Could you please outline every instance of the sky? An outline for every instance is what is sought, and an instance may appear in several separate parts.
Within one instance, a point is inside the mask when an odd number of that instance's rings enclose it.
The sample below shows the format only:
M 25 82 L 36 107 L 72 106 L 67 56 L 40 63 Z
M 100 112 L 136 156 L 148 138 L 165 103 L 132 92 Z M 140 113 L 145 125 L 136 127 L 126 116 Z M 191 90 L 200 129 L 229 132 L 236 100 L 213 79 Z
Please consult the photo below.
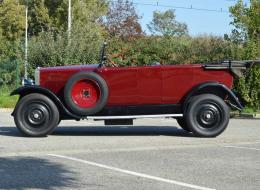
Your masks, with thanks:
M 225 34 L 230 34 L 233 27 L 229 24 L 232 20 L 228 11 L 230 6 L 234 5 L 236 2 L 236 0 L 133 0 L 137 9 L 138 13 L 143 18 L 140 20 L 143 30 L 149 35 L 149 31 L 147 28 L 147 24 L 152 20 L 153 16 L 153 11 L 165 11 L 169 9 L 175 9 L 175 12 L 177 21 L 186 23 L 188 26 L 190 36 L 195 36 L 203 34 L 209 34 L 221 36 Z M 190 7 L 202 9 L 208 9 L 219 10 L 224 12 L 206 11 L 189 9 L 171 8 L 171 6 L 184 7 Z M 140 5 L 143 4 L 152 4 L 155 6 L 145 5 Z M 248 3 L 249 0 L 244 0 L 245 3 Z M 156 6 L 158 1 L 158 6 Z

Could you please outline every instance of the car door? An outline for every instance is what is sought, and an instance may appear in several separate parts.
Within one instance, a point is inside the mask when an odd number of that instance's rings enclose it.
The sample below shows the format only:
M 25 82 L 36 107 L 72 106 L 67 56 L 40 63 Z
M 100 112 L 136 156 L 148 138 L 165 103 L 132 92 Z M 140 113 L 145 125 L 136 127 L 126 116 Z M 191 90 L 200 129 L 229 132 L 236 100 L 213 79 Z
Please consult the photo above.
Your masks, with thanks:
M 138 73 L 137 71 L 137 67 L 123 67 L 117 68 L 109 67 L 105 67 L 98 70 L 99 73 L 105 80 L 108 86 L 109 92 L 109 94 L 108 105 L 112 106 L 117 105 L 121 106 L 126 105 L 134 105 L 138 104 L 138 90 L 137 77 Z
M 160 64 L 155 66 L 148 66 L 138 67 L 137 83 L 138 85 L 138 100 L 139 104 L 161 104 L 162 98 L 161 99 L 162 93 L 162 79 L 161 68 Z
M 180 102 L 181 100 L 186 94 L 190 89 L 193 83 L 193 69 L 191 66 L 187 65 L 168 65 L 162 67 L 162 99 L 163 103 L 168 104 L 176 104 Z

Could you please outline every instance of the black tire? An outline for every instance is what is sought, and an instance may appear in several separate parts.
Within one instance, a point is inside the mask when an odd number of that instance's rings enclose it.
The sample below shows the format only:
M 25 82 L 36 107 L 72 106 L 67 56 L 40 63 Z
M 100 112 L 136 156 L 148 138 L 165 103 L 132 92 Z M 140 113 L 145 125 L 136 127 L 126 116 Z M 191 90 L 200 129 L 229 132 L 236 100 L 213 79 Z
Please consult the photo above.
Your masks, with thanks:
M 52 132 L 58 124 L 60 116 L 59 111 L 57 107 L 53 102 L 53 101 L 46 96 L 42 95 L 43 94 L 33 93 L 35 94 L 30 94 L 25 96 L 21 98 L 16 107 L 14 114 L 14 120 L 17 127 L 24 135 L 34 137 L 39 137 L 46 136 Z
M 106 83 L 104 79 L 100 76 L 97 74 L 93 72 L 79 72 L 72 76 L 68 81 L 65 86 L 64 91 L 64 99 L 67 106 L 72 112 L 78 115 L 83 116 L 88 116 L 97 113 L 103 109 L 107 102 L 109 91 L 108 93 L 108 88 Z M 79 105 L 77 105 L 73 99 L 72 93 L 73 87 L 77 82 L 84 81 L 82 80 L 88 81 L 96 85 L 100 94 L 97 101 L 95 102 L 95 106 L 93 107 L 82 107 Z M 82 98 L 91 97 L 91 93 L 87 90 L 82 89 L 82 94 Z M 83 94 L 87 91 L 87 95 Z
M 215 137 L 221 134 L 226 128 L 228 126 L 230 115 L 229 107 L 226 104 L 221 98 L 215 95 L 211 94 L 202 94 L 204 95 L 200 95 L 193 97 L 186 111 L 185 118 L 186 116 L 186 122 L 189 128 L 196 136 L 203 137 Z
M 57 124 L 57 126 L 59 126 L 61 121 L 61 120 L 60 118 Z
M 188 132 L 192 132 L 191 131 L 187 125 L 185 118 L 177 118 L 177 120 L 176 118 L 177 122 L 182 129 Z

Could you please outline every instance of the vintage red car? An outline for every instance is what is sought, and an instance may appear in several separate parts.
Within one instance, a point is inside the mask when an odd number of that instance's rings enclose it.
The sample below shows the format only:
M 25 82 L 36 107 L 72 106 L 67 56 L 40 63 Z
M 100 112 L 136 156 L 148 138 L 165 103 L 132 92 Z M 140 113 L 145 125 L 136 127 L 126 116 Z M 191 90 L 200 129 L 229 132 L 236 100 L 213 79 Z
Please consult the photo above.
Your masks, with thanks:
M 11 95 L 21 95 L 13 113 L 15 123 L 19 130 L 26 135 L 35 137 L 40 136 L 46 136 L 52 132 L 61 120 L 79 120 L 84 119 L 105 120 L 105 124 L 110 125 L 129 125 L 133 124 L 133 119 L 149 117 L 168 117 L 175 118 L 183 129 L 197 136 L 206 137 L 215 137 L 222 133 L 226 128 L 229 122 L 230 113 L 230 107 L 242 110 L 242 106 L 235 95 L 231 90 L 233 83 L 233 78 L 235 74 L 239 75 L 241 71 L 253 65 L 255 62 L 226 62 L 211 64 L 165 65 L 154 64 L 149 66 L 133 67 L 106 67 L 102 60 L 102 64 L 94 65 L 66 66 L 61 67 L 37 68 L 35 72 L 35 84 L 28 84 L 15 90 Z

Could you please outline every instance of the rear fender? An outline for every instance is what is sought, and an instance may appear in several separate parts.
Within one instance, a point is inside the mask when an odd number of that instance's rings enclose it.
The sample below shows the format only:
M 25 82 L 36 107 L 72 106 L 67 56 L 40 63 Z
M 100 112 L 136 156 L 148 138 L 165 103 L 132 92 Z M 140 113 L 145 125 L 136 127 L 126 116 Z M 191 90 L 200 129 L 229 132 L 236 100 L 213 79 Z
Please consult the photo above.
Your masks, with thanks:
M 12 92 L 11 92 L 10 96 L 18 95 L 20 96 L 19 100 L 23 97 L 29 94 L 36 93 L 42 94 L 46 96 L 52 100 L 56 105 L 61 113 L 62 117 L 67 117 L 77 119 L 77 120 L 81 118 L 72 113 L 66 108 L 62 102 L 54 93 L 49 90 L 48 89 L 33 85 L 29 85 L 31 86 L 25 86 L 18 88 Z M 15 111 L 11 114 L 14 115 L 16 110 L 16 109 L 13 110 Z
M 205 94 L 205 93 L 209 94 L 213 94 L 218 96 L 224 99 L 229 101 L 225 103 L 227 103 L 233 108 L 234 108 L 240 111 L 241 109 L 242 111 L 243 107 L 234 93 L 225 85 L 220 83 L 214 82 L 208 82 L 199 85 L 195 87 L 186 95 L 184 101 L 183 99 L 184 105 L 184 110 L 187 108 L 188 104 L 192 97 L 201 94 Z

